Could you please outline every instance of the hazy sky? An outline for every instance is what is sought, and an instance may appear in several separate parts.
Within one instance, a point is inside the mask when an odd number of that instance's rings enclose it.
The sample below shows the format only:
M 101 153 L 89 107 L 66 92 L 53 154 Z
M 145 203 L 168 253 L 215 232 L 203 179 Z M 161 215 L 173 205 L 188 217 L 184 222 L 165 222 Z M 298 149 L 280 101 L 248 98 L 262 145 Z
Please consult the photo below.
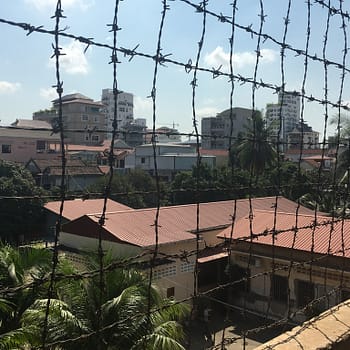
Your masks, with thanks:
M 28 36 L 22 29 L 0 23 L 0 113 L 1 125 L 8 125 L 17 118 L 31 118 L 33 111 L 49 107 L 56 95 L 51 86 L 55 84 L 55 74 L 53 60 L 51 59 L 53 38 L 48 34 L 33 33 Z M 112 65 L 108 64 L 111 55 L 110 50 L 91 46 L 84 55 L 84 44 L 63 37 L 60 42 L 64 55 L 61 59 L 61 76 L 64 83 L 64 94 L 79 92 L 95 100 L 101 99 L 101 90 L 112 86 Z M 187 74 L 183 68 L 168 63 L 159 69 L 157 88 L 157 103 L 156 116 L 158 125 L 177 123 L 180 131 L 189 132 L 193 131 L 191 105 L 193 72 Z M 119 17 L 118 47 L 132 48 L 139 44 L 138 51 L 155 55 L 162 7 L 162 0 L 125 0 L 120 2 Z M 195 62 L 202 26 L 203 15 L 195 12 L 193 8 L 179 0 L 169 2 L 170 10 L 166 14 L 161 46 L 163 55 L 172 54 L 170 58 L 185 63 L 190 59 Z M 112 44 L 112 36 L 107 25 L 113 21 L 114 0 L 61 0 L 66 18 L 62 20 L 62 27 L 67 26 L 66 32 L 93 38 L 98 42 Z M 154 61 L 136 56 L 130 61 L 119 53 L 118 84 L 120 89 L 134 94 L 135 117 L 145 117 L 151 127 L 152 105 L 149 97 L 152 87 Z M 0 18 L 30 24 L 36 26 L 43 25 L 45 29 L 54 29 L 54 20 L 55 0 L 2 0 L 0 4 Z M 208 15 L 203 49 L 200 61 L 200 67 L 217 68 L 222 65 L 222 71 L 228 71 L 231 25 L 220 21 Z M 229 107 L 230 85 L 226 76 L 214 79 L 210 74 L 199 72 L 195 104 L 198 118 L 213 115 Z M 253 77 L 256 55 L 257 38 L 236 27 L 233 62 L 235 73 L 247 77 Z M 281 84 L 281 64 L 280 47 L 267 39 L 261 46 L 261 56 L 258 71 L 258 79 L 277 86 Z M 303 0 L 292 0 L 290 11 L 290 21 L 287 34 L 287 43 L 298 49 L 305 49 L 307 24 L 307 2 Z M 265 17 L 263 32 L 282 42 L 288 0 L 265 0 L 263 4 Z M 311 0 L 311 20 L 310 53 L 322 58 L 323 42 L 326 29 L 327 10 Z M 284 71 L 287 90 L 300 90 L 304 72 L 304 58 L 286 50 Z M 344 43 L 341 16 L 335 14 L 331 19 L 326 54 L 329 60 L 342 62 Z M 258 32 L 260 23 L 260 0 L 237 0 L 236 22 L 244 26 L 251 26 Z M 305 93 L 320 98 L 324 98 L 324 68 L 322 63 L 309 61 Z M 324 107 L 314 103 L 306 103 L 304 119 L 318 131 L 322 131 L 324 122 Z M 252 104 L 252 87 L 248 84 L 241 85 L 237 82 L 234 95 L 234 106 L 250 108 Z M 328 66 L 329 99 L 335 102 L 339 97 L 341 70 Z M 233 0 L 208 0 L 207 9 L 231 17 Z M 263 110 L 268 102 L 277 102 L 277 97 L 271 90 L 259 88 L 256 92 L 256 107 Z M 349 101 L 349 80 L 346 74 L 343 101 Z M 343 3 L 344 11 L 350 11 L 349 2 Z M 332 6 L 339 8 L 339 1 L 332 1 Z M 329 109 L 330 116 L 334 115 L 337 111 Z

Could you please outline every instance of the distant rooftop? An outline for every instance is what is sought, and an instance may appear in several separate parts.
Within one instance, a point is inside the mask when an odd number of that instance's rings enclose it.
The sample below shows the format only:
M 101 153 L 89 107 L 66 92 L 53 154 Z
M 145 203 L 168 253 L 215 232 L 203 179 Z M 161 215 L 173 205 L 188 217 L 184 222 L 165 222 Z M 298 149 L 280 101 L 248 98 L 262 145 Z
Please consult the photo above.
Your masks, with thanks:
M 49 130 L 52 129 L 52 128 L 51 124 L 45 121 L 38 120 L 22 119 L 16 119 L 16 121 L 11 124 L 11 126 L 19 128 L 34 129 L 45 129 Z
M 14 127 L 0 127 L 0 137 L 26 138 L 36 139 L 40 140 L 59 141 L 60 141 L 60 138 L 58 134 L 53 134 L 51 131 L 47 130 L 32 130 L 28 128 L 29 129 L 22 129 Z
M 94 102 L 93 99 L 79 93 L 72 93 L 74 94 L 69 94 L 62 97 L 62 99 L 61 99 L 63 104 L 72 103 L 81 103 L 97 105 L 102 106 L 104 105 L 99 101 Z M 54 105 L 57 105 L 59 103 L 59 99 L 56 99 L 52 101 Z

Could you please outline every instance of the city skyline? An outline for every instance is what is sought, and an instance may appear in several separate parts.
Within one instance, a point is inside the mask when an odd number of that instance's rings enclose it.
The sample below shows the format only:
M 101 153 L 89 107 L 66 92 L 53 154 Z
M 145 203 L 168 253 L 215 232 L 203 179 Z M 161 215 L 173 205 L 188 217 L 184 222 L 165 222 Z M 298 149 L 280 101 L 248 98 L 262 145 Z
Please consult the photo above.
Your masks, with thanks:
M 0 115 L 1 125 L 8 125 L 18 118 L 31 118 L 34 111 L 50 107 L 57 95 L 51 86 L 55 84 L 55 75 L 52 57 L 52 36 L 34 32 L 29 35 L 20 28 L 1 23 L 0 42 L 3 48 L 0 60 Z M 67 38 L 60 38 L 60 45 L 65 56 L 61 56 L 61 73 L 63 82 L 64 94 L 79 92 L 97 101 L 101 99 L 102 89 L 112 87 L 112 67 L 109 63 L 111 51 L 91 45 L 84 54 L 87 45 Z M 176 122 L 182 132 L 192 132 L 192 86 L 193 72 L 186 73 L 184 67 L 166 62 L 165 67 L 160 66 L 157 78 L 156 118 L 158 126 Z M 171 10 L 166 12 L 161 42 L 162 54 L 177 62 L 187 63 L 190 58 L 195 63 L 202 27 L 203 14 L 197 13 L 185 1 L 168 1 Z M 163 2 L 154 0 L 147 2 L 128 0 L 119 3 L 118 24 L 123 30 L 118 31 L 118 47 L 133 48 L 139 45 L 136 51 L 155 55 Z M 97 42 L 112 44 L 112 34 L 107 24 L 113 23 L 114 1 L 103 2 L 78 0 L 63 0 L 62 5 L 66 18 L 62 18 L 62 28 L 68 26 L 65 32 L 93 39 Z M 118 89 L 134 94 L 134 118 L 147 118 L 147 125 L 152 128 L 152 100 L 146 96 L 151 95 L 154 66 L 154 60 L 135 56 L 132 60 L 118 53 Z M 223 72 L 229 72 L 231 24 L 218 21 L 214 16 L 207 15 L 204 42 L 199 66 L 210 70 L 219 68 Z M 213 80 L 211 73 L 198 72 L 195 104 L 198 123 L 202 117 L 214 116 L 230 107 L 231 84 L 224 75 Z M 56 1 L 30 0 L 19 0 L 0 4 L 1 18 L 51 29 L 54 25 L 54 19 L 49 18 L 54 14 Z M 256 58 L 257 37 L 240 28 L 235 26 L 233 63 L 235 74 L 248 78 L 253 78 Z M 281 84 L 281 58 L 280 47 L 270 40 L 262 40 L 260 47 L 261 56 L 256 79 L 277 86 Z M 305 51 L 307 23 L 307 4 L 302 2 L 291 5 L 286 42 L 295 48 Z M 288 1 L 264 3 L 263 11 L 265 18 L 262 31 L 282 42 L 284 31 L 284 18 L 287 13 Z M 322 58 L 327 11 L 314 1 L 311 5 L 309 54 Z M 296 56 L 294 51 L 286 50 L 283 69 L 287 91 L 301 91 L 304 72 L 305 55 Z M 330 18 L 326 56 L 331 61 L 342 63 L 344 41 L 340 16 L 335 15 Z M 261 9 L 258 1 L 237 1 L 236 24 L 259 31 Z M 308 60 L 305 94 L 324 99 L 324 68 L 322 62 Z M 317 103 L 305 103 L 304 120 L 322 135 L 325 109 Z M 252 108 L 252 85 L 236 82 L 232 107 Z M 328 65 L 328 100 L 335 102 L 339 100 L 341 70 Z M 272 90 L 261 88 L 255 91 L 255 107 L 261 110 L 266 108 L 266 103 L 277 103 L 277 96 Z M 229 17 L 233 16 L 230 2 L 220 3 L 208 1 L 207 10 Z M 342 101 L 348 101 L 348 78 L 346 74 Z M 331 118 L 337 111 L 329 106 L 328 114 Z M 333 5 L 338 8 L 340 3 L 333 1 Z

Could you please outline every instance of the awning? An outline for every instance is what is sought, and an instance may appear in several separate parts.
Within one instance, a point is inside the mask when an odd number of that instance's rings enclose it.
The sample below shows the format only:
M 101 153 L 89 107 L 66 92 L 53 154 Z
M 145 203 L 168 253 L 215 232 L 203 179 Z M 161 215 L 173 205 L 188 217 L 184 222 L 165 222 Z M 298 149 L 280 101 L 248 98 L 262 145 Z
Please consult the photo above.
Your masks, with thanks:
M 206 263 L 211 261 L 218 260 L 224 258 L 228 256 L 228 252 L 223 252 L 219 253 L 211 255 L 204 257 L 198 258 L 198 263 Z

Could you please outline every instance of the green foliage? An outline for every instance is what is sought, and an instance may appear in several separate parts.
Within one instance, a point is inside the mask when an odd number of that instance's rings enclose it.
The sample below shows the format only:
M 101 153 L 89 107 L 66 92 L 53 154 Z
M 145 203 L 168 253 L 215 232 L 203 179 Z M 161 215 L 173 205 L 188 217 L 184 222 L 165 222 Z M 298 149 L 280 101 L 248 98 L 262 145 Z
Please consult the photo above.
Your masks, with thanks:
M 243 198 L 247 193 L 247 189 L 249 178 L 249 174 L 247 171 L 240 169 L 232 169 L 227 167 L 215 168 L 214 169 L 209 167 L 205 164 L 201 164 L 198 170 L 196 166 L 191 171 L 181 172 L 176 175 L 173 181 L 170 185 L 170 189 L 172 193 L 172 204 L 181 204 L 194 203 L 196 199 L 202 202 L 207 202 L 237 198 Z
M 40 197 L 45 193 L 41 188 L 36 186 L 35 182 L 30 172 L 20 165 L 10 162 L 0 160 L 0 196 L 11 197 L 15 198 L 3 199 L 0 202 L 0 219 L 1 223 L 0 230 L 0 239 L 18 244 L 21 236 L 24 238 L 29 237 L 40 229 L 39 223 L 41 222 L 43 201 Z M 14 197 L 24 197 L 28 196 L 28 199 L 18 198 Z
M 262 173 L 267 168 L 274 164 L 276 157 L 276 152 L 269 142 L 268 140 L 269 132 L 267 128 L 266 130 L 265 124 L 260 112 L 257 111 L 253 116 L 251 125 L 247 126 L 243 139 L 237 147 L 237 154 L 239 161 L 241 167 L 251 172 L 256 176 Z
M 141 169 L 135 169 L 125 174 L 115 173 L 112 180 L 110 198 L 133 208 L 155 207 L 157 205 L 156 182 L 149 174 Z M 106 177 L 99 180 L 93 185 L 88 188 L 89 192 L 93 192 L 104 193 L 106 185 L 109 179 Z M 164 185 L 161 183 L 161 192 L 164 192 Z M 160 198 L 163 205 L 164 203 L 164 198 Z
M 101 309 L 101 325 L 104 329 L 99 336 L 101 341 L 111 349 L 184 349 L 181 343 L 184 338 L 181 322 L 190 315 L 188 306 L 162 298 L 155 286 L 150 286 L 146 275 L 134 269 L 115 269 L 104 274 L 104 283 L 101 291 L 99 276 L 82 280 L 64 279 L 56 282 L 52 298 L 50 299 L 47 329 L 47 349 L 98 349 L 98 337 L 96 333 L 98 325 L 98 310 Z M 0 300 L 0 312 L 3 322 L 0 328 L 0 349 L 27 349 L 41 346 L 47 306 L 47 284 L 43 284 L 41 288 L 20 289 L 10 296 L 6 294 Z M 0 246 L 0 288 L 4 288 L 6 281 L 12 281 L 9 286 L 20 286 L 24 283 L 43 277 L 41 272 L 35 275 L 35 271 L 49 272 L 50 267 L 51 253 L 45 249 L 27 250 L 20 250 L 7 246 Z M 98 262 L 95 256 L 86 255 L 86 264 L 77 268 L 62 257 L 59 262 L 57 272 L 61 275 L 79 274 L 80 271 L 95 271 Z M 107 254 L 104 258 L 104 265 L 114 262 L 113 257 Z M 82 336 L 86 335 L 78 342 L 66 342 L 67 339 Z M 31 301 L 23 304 L 23 294 L 30 296 Z M 63 342 L 58 346 L 48 345 L 56 341 Z M 9 267 L 15 265 L 14 273 Z M 148 317 L 149 306 L 151 311 Z
M 8 245 L 0 245 L 0 289 L 14 287 L 18 287 L 25 283 L 33 282 L 42 278 L 50 271 L 52 258 L 51 252 L 47 250 L 25 247 L 16 249 Z M 40 287 L 34 287 L 31 289 L 20 289 L 15 294 L 7 295 L 2 300 L 3 303 L 7 303 L 11 308 L 2 314 L 2 322 L 0 326 L 0 331 L 5 332 L 12 330 L 20 326 L 20 320 L 24 311 L 34 302 L 37 297 L 43 297 L 46 292 L 45 286 Z

